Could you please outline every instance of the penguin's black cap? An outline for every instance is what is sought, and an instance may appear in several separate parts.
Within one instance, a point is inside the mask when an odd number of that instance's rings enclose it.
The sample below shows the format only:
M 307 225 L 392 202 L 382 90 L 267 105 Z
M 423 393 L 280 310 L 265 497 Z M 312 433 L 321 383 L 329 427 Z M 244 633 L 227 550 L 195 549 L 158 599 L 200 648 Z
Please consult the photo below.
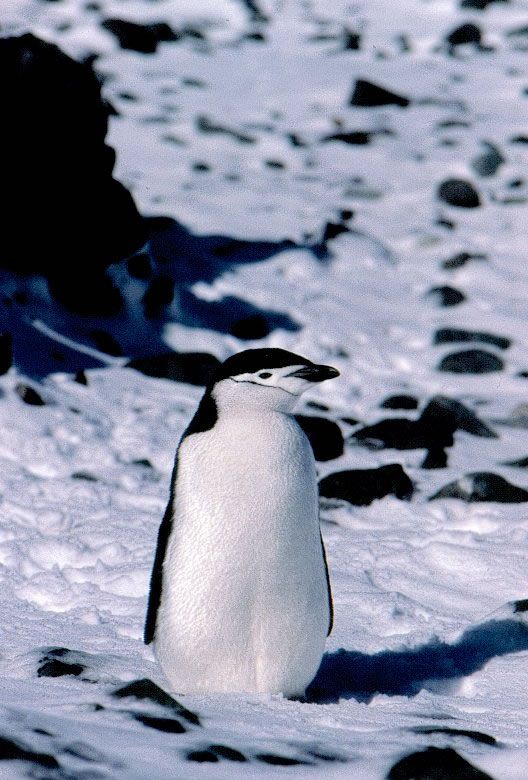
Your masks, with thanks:
M 318 365 L 303 357 L 291 352 L 278 348 L 262 348 L 245 350 L 230 357 L 219 367 L 214 379 L 215 383 L 227 378 L 246 373 L 254 373 L 263 369 L 283 368 L 290 366 L 302 366 L 291 375 L 315 382 L 323 381 L 338 376 L 340 372 L 329 366 Z

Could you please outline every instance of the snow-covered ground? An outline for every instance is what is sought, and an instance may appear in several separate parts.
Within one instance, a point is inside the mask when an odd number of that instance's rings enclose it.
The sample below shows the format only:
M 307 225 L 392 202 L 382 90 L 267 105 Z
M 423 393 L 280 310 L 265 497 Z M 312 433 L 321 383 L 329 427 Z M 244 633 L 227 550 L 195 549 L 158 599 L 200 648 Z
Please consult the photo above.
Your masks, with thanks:
M 0 763 L 0 777 L 79 778 L 226 778 L 262 776 L 384 778 L 400 758 L 430 747 L 449 748 L 497 780 L 524 780 L 528 774 L 528 628 L 506 603 L 528 597 L 528 504 L 430 497 L 472 472 L 492 472 L 528 490 L 527 467 L 504 465 L 528 456 L 528 369 L 526 232 L 528 225 L 528 96 L 528 1 L 492 2 L 481 12 L 450 0 L 288 0 L 259 0 L 258 5 L 240 0 L 96 0 L 1 0 L 2 35 L 29 30 L 79 59 L 96 53 L 95 69 L 104 79 L 104 94 L 117 110 L 107 139 L 117 150 L 116 176 L 131 189 L 142 213 L 171 215 L 196 235 L 220 234 L 239 239 L 296 242 L 267 260 L 228 268 L 191 286 L 205 308 L 230 296 L 287 316 L 299 326 L 253 342 L 177 321 L 177 299 L 163 335 L 166 344 L 182 351 L 205 350 L 221 358 L 245 346 L 280 346 L 339 367 L 341 379 L 315 389 L 306 400 L 322 404 L 348 437 L 358 429 L 343 418 L 367 425 L 392 417 L 414 418 L 438 394 L 463 402 L 498 435 L 492 439 L 457 430 L 445 468 L 423 469 L 424 450 L 369 449 L 349 438 L 342 458 L 319 464 L 320 474 L 399 462 L 416 485 L 411 502 L 388 496 L 365 507 L 324 502 L 321 517 L 333 583 L 336 618 L 326 658 L 307 703 L 276 697 L 178 697 L 200 719 L 200 726 L 151 699 L 114 695 L 130 681 L 147 678 L 167 687 L 141 635 L 156 532 L 164 509 L 175 447 L 200 397 L 201 388 L 147 377 L 119 365 L 89 372 L 86 386 L 57 373 L 34 385 L 46 403 L 37 407 L 22 402 L 16 369 L 0 379 L 0 757 L 33 758 L 33 763 Z M 101 21 L 118 18 L 143 24 L 168 23 L 180 37 L 149 54 L 123 49 Z M 476 374 L 438 370 L 443 357 L 475 347 L 504 362 L 502 370 Z M 368 80 L 410 100 L 410 105 L 350 106 L 357 78 Z M 450 206 L 438 198 L 438 187 L 447 179 L 464 179 L 475 187 L 481 204 L 473 208 Z M 486 333 L 512 342 L 443 343 L 435 344 L 435 332 L 446 327 Z M 480 27 L 482 44 L 449 45 L 446 37 L 465 22 Z M 381 410 L 383 400 L 398 393 L 416 397 L 419 411 Z M 135 288 L 119 265 L 111 271 L 130 296 Z M 322 246 L 326 224 L 349 227 Z M 457 305 L 441 306 L 440 297 L 458 292 L 465 296 Z M 186 733 L 167 733 L 171 725 L 151 718 L 178 719 Z

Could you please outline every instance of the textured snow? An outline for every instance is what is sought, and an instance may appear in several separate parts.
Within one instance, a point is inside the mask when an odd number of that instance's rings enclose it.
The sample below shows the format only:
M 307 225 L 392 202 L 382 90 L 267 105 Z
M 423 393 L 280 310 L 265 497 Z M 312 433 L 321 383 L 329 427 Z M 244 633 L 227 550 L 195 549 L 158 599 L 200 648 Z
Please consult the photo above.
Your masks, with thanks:
M 127 681 L 147 677 L 168 688 L 152 655 L 141 639 L 148 582 L 158 524 L 164 511 L 175 447 L 200 398 L 200 388 L 148 378 L 118 365 L 89 373 L 87 388 L 66 375 L 50 375 L 38 389 L 47 405 L 27 406 L 14 391 L 21 378 L 13 370 L 0 381 L 0 735 L 58 759 L 64 775 L 48 769 L 46 777 L 173 778 L 278 776 L 382 779 L 400 757 L 429 746 L 452 746 L 470 762 L 499 780 L 522 780 L 528 773 L 528 636 L 503 605 L 528 596 L 528 505 L 463 502 L 457 499 L 427 500 L 441 487 L 474 471 L 491 471 L 528 490 L 528 471 L 503 464 L 528 455 L 527 431 L 511 415 L 527 398 L 527 380 L 518 374 L 528 369 L 526 237 L 528 144 L 510 142 L 526 132 L 526 37 L 506 34 L 526 24 L 527 2 L 492 3 L 484 13 L 461 9 L 451 0 L 260 2 L 270 23 L 252 21 L 245 3 L 232 0 L 191 2 L 2 0 L 2 35 L 31 30 L 78 59 L 95 52 L 106 96 L 117 109 L 108 138 L 117 151 L 116 175 L 131 189 L 143 213 L 171 215 L 199 234 L 219 233 L 247 239 L 291 239 L 299 244 L 264 262 L 235 267 L 214 280 L 196 282 L 192 291 L 205 302 L 232 296 L 290 315 L 301 327 L 298 331 L 277 330 L 258 344 L 284 347 L 339 368 L 341 379 L 314 389 L 307 399 L 328 405 L 331 418 L 353 417 L 368 425 L 386 417 L 417 416 L 378 408 L 388 394 L 411 393 L 424 405 L 436 393 L 462 400 L 498 433 L 498 438 L 478 438 L 457 430 L 446 469 L 422 470 L 424 450 L 370 450 L 350 442 L 340 460 L 318 465 L 321 473 L 401 462 L 417 488 L 410 503 L 389 496 L 366 507 L 322 505 L 322 525 L 332 577 L 336 615 L 321 678 L 335 695 L 305 704 L 276 697 L 223 696 L 179 697 L 203 722 L 182 734 L 161 733 L 133 719 L 132 710 L 164 717 L 163 707 L 113 699 L 110 692 Z M 504 371 L 481 375 L 438 372 L 440 359 L 465 345 L 432 345 L 435 331 L 445 326 L 487 331 L 513 340 L 510 349 L 484 348 L 506 361 Z M 115 37 L 99 25 L 107 17 L 201 29 L 205 37 L 160 44 L 153 56 L 120 49 Z M 222 358 L 249 343 L 175 322 L 166 326 L 166 343 L 181 350 L 206 349 Z M 348 106 L 356 78 L 365 78 L 412 99 L 409 108 Z M 445 178 L 466 178 L 480 191 L 481 208 L 452 208 L 436 199 L 437 188 Z M 68 647 L 85 670 L 80 676 L 37 677 L 42 656 L 52 647 Z M 464 45 L 450 57 L 443 39 L 467 20 L 480 25 L 487 51 Z M 330 257 L 317 257 L 312 247 L 343 208 L 355 211 L 350 231 L 329 242 Z M 252 761 L 187 762 L 186 752 L 204 749 L 218 743 L 242 751 Z M 493 176 L 478 177 L 473 162 L 486 151 L 485 142 L 498 146 L 505 160 Z M 440 307 L 427 290 L 444 284 L 462 290 L 467 300 L 456 307 Z M 375 133 L 370 144 L 360 147 L 322 138 L 350 130 Z M 279 768 L 255 759 L 266 752 L 314 764 Z M 419 732 L 438 727 L 489 734 L 496 746 L 461 735 Z M 461 251 L 487 255 L 448 272 L 441 264 Z M 28 764 L 1 762 L 1 777 L 27 777 Z M 361 33 L 361 49 L 342 51 L 343 28 Z M 203 132 L 204 119 L 233 133 Z M 261 31 L 264 42 L 243 37 Z

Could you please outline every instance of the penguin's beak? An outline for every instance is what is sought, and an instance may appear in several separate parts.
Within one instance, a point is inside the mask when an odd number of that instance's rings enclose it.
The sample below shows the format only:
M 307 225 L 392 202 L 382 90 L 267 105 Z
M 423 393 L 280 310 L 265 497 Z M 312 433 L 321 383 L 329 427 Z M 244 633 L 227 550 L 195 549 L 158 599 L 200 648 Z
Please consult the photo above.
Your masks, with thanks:
M 304 366 L 288 375 L 288 377 L 295 377 L 304 379 L 307 381 L 317 383 L 339 376 L 339 371 L 331 366 L 321 365 L 314 365 Z

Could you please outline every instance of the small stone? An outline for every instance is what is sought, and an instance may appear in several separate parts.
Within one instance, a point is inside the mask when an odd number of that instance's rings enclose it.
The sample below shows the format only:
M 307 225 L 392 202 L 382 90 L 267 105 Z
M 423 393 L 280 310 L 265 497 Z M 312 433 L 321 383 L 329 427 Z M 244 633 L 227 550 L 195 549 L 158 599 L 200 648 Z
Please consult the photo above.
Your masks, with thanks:
M 73 676 L 78 676 L 84 672 L 85 668 L 83 665 L 75 663 L 69 663 L 56 659 L 43 660 L 44 661 L 38 669 L 37 672 L 38 677 L 50 677 Z
M 387 780 L 456 780 L 494 780 L 490 776 L 475 767 L 451 748 L 443 748 L 429 747 L 425 750 L 413 753 L 403 758 L 392 767 L 387 776 Z
M 481 32 L 479 27 L 472 23 L 465 23 L 455 29 L 445 38 L 450 47 L 454 47 L 466 44 L 474 44 L 479 46 L 481 42 Z
M 37 406 L 43 406 L 47 404 L 35 389 L 23 383 L 18 383 L 15 387 L 15 391 L 22 401 L 28 405 Z
M 472 184 L 464 180 L 458 179 L 449 179 L 440 184 L 438 191 L 438 198 L 443 201 L 452 206 L 462 208 L 478 208 L 481 204 L 479 194 Z
M 323 142 L 338 141 L 351 145 L 366 145 L 370 143 L 373 134 L 365 131 L 352 131 L 350 132 L 336 133 L 326 136 L 322 140 Z
M 268 753 L 261 753 L 254 756 L 255 760 L 274 766 L 288 766 L 309 765 L 313 763 L 294 758 Z
M 494 175 L 505 161 L 505 159 L 500 152 L 500 150 L 493 144 L 486 142 L 484 142 L 485 151 L 471 162 L 471 166 L 477 175 L 483 177 L 488 177 Z
M 117 38 L 122 49 L 131 50 L 147 54 L 156 52 L 159 42 L 170 42 L 178 40 L 180 36 L 166 23 L 156 23 L 143 25 L 120 19 L 114 18 L 104 20 L 101 24 L 102 27 L 110 32 Z
M 366 80 L 358 79 L 355 86 L 353 93 L 349 101 L 350 105 L 361 107 L 373 107 L 389 105 L 396 105 L 402 107 L 407 107 L 410 103 L 409 99 L 397 94 Z
M 147 700 L 160 705 L 170 710 L 192 724 L 197 726 L 201 725 L 198 716 L 194 713 L 186 708 L 152 681 L 147 678 L 142 678 L 127 684 L 113 691 L 112 695 L 117 698 L 125 698 L 129 697 L 140 700 Z
M 414 488 L 412 482 L 400 464 L 388 464 L 375 469 L 368 469 L 348 470 L 334 473 L 327 476 L 320 481 L 319 486 L 320 495 L 325 498 L 344 500 L 353 505 L 360 506 L 370 505 L 375 499 L 380 499 L 387 495 L 394 495 L 401 500 L 411 500 Z
M 504 364 L 502 360 L 497 356 L 484 350 L 476 349 L 469 350 L 450 354 L 444 357 L 440 362 L 438 366 L 438 371 L 463 374 L 474 374 L 489 373 L 503 370 Z
M 215 763 L 219 762 L 219 758 L 216 754 L 211 751 L 207 750 L 198 750 L 196 751 L 191 751 L 186 754 L 186 760 L 201 763 Z
M 219 744 L 212 744 L 206 749 L 209 751 L 214 753 L 221 758 L 229 761 L 240 762 L 246 762 L 247 760 L 246 756 L 239 751 L 227 746 Z
M 458 305 L 462 303 L 466 299 L 463 293 L 458 290 L 457 289 L 447 285 L 432 287 L 427 294 L 430 297 L 435 297 L 441 306 L 446 307 Z
M 500 349 L 505 350 L 511 346 L 511 342 L 508 338 L 481 331 L 476 331 L 454 328 L 443 328 L 436 331 L 432 343 L 436 345 L 450 343 L 480 342 L 492 345 Z
M 501 476 L 490 472 L 474 472 L 463 477 L 459 480 L 446 485 L 430 498 L 431 501 L 440 498 L 457 498 L 469 503 L 489 501 L 504 503 L 523 503 L 528 501 L 528 491 L 520 487 L 513 485 Z
M 403 394 L 399 395 L 388 396 L 380 405 L 381 408 L 396 410 L 412 410 L 418 408 L 418 401 L 415 397 Z
M 472 260 L 482 261 L 487 259 L 486 255 L 482 254 L 477 254 L 465 252 L 461 252 L 446 260 L 442 263 L 442 267 L 447 270 L 453 270 L 462 267 Z
M 343 453 L 344 449 L 344 441 L 342 432 L 337 423 L 326 418 L 308 415 L 295 415 L 297 421 L 309 440 L 313 450 L 315 459 L 320 462 L 323 462 L 340 457 Z
M 187 732 L 186 730 L 180 722 L 173 718 L 156 717 L 135 712 L 131 713 L 136 721 L 140 722 L 146 726 L 155 730 L 165 733 L 175 733 L 179 734 Z
M 38 753 L 10 739 L 4 737 L 0 737 L 0 761 L 13 761 L 13 760 L 30 762 L 51 769 L 59 769 L 60 765 L 54 756 L 48 754 Z
M 461 0 L 460 7 L 463 8 L 467 8 L 477 10 L 485 10 L 489 4 L 490 5 L 494 2 L 506 3 L 510 0 Z

